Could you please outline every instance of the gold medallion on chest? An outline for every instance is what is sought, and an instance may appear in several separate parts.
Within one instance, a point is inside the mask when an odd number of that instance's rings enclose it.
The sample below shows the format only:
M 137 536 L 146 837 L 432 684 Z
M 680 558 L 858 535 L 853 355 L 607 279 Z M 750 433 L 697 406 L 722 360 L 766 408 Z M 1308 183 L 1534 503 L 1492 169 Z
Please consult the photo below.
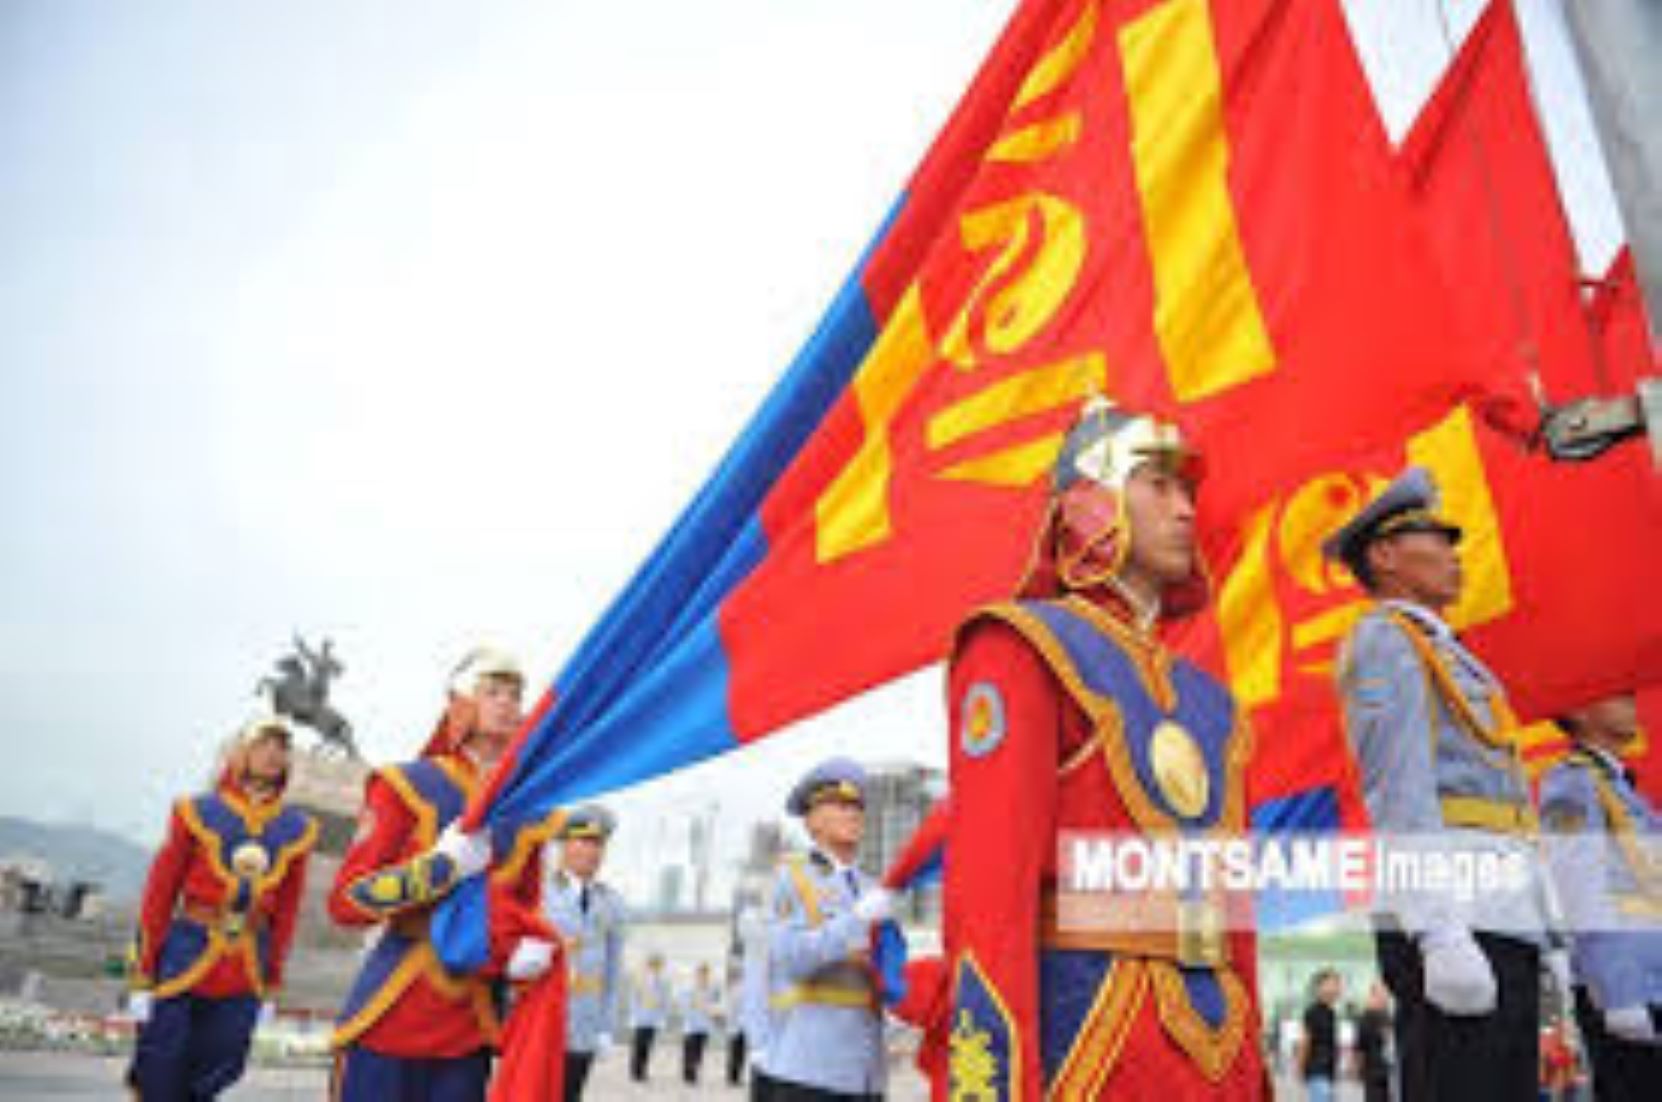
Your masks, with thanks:
M 1160 722 L 1152 733 L 1150 744 L 1151 769 L 1161 797 L 1179 816 L 1193 818 L 1203 813 L 1208 804 L 1210 784 L 1205 758 L 1195 738 L 1177 722 L 1167 719 Z

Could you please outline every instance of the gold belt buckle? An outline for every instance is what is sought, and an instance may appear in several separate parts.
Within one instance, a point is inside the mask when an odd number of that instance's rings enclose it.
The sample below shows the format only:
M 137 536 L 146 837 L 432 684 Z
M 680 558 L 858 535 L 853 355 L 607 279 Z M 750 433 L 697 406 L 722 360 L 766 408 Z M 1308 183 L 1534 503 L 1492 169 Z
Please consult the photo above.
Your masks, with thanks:
M 1188 967 L 1219 967 L 1226 963 L 1226 955 L 1221 910 L 1209 901 L 1183 899 L 1177 903 L 1177 954 L 1179 963 Z

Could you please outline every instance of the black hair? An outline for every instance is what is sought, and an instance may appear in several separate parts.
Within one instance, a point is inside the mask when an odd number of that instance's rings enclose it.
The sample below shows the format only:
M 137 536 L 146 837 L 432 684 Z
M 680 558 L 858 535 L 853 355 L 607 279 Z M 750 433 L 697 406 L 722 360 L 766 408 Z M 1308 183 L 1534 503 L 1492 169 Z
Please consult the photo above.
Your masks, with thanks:
M 1377 580 L 1369 562 L 1368 552 L 1375 541 L 1370 537 L 1351 553 L 1342 556 L 1342 560 L 1362 587 L 1370 593 L 1374 591 Z

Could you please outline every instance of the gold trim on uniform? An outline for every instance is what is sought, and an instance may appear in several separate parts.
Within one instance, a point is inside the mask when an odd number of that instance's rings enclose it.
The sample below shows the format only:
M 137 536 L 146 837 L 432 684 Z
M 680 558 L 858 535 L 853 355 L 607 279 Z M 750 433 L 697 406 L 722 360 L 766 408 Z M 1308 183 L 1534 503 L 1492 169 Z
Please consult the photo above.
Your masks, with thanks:
M 1081 1102 L 1101 1097 L 1105 1082 L 1115 1065 L 1137 1015 L 1144 1003 L 1150 985 L 1147 963 L 1137 958 L 1119 958 L 1112 961 L 1098 988 L 1097 995 L 1047 1093 L 1047 1097 L 1065 1102 Z
M 1151 976 L 1160 1018 L 1170 1036 L 1190 1057 L 1205 1077 L 1214 1083 L 1220 1081 L 1233 1065 L 1245 1040 L 1248 1000 L 1247 993 L 1238 975 L 1227 969 L 1213 970 L 1212 975 L 1220 987 L 1224 1001 L 1224 1020 L 1217 1028 L 1212 1027 L 1194 1008 L 1179 967 L 1164 961 L 1149 961 L 1147 965 Z

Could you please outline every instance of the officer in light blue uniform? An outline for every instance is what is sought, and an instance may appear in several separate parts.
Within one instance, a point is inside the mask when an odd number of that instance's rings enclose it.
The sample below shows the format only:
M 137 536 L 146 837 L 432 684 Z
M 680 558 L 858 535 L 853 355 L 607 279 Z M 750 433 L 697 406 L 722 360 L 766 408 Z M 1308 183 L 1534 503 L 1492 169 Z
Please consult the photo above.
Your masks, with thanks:
M 645 1082 L 649 1075 L 651 1054 L 657 1036 L 666 1027 L 672 1002 L 672 995 L 661 954 L 653 953 L 648 958 L 645 969 L 635 978 L 630 991 L 631 1061 L 631 1079 L 636 1082 Z
M 859 765 L 846 759 L 832 759 L 811 770 L 790 792 L 786 811 L 803 818 L 813 845 L 808 853 L 785 858 L 776 875 L 768 934 L 768 970 L 771 1018 L 766 1059 L 766 1098 L 776 1100 L 813 1099 L 873 1099 L 882 1097 L 886 1078 L 884 1031 L 869 955 L 871 928 L 891 914 L 893 898 L 854 865 L 863 830 L 867 777 Z
M 1542 952 L 1556 935 L 1536 840 L 1536 821 L 1515 741 L 1516 726 L 1499 680 L 1458 638 L 1442 615 L 1461 595 L 1460 528 L 1438 514 L 1436 487 L 1426 471 L 1412 467 L 1385 489 L 1326 543 L 1327 554 L 1345 563 L 1374 601 L 1341 647 L 1338 671 L 1345 721 L 1374 829 L 1387 843 L 1424 856 L 1432 851 L 1455 860 L 1487 860 L 1512 872 L 1508 891 L 1404 891 L 1382 898 L 1378 942 L 1381 973 L 1399 1004 L 1396 1024 L 1405 1098 L 1509 1099 L 1533 1097 L 1538 1073 L 1538 1006 Z
M 590 805 L 571 810 L 556 836 L 561 845 L 560 866 L 549 874 L 544 895 L 546 913 L 565 940 L 569 971 L 564 1096 L 569 1102 L 581 1098 L 596 1054 L 608 1046 L 620 1012 L 626 912 L 620 895 L 597 878 L 616 819 L 606 808 Z
M 1541 788 L 1542 820 L 1548 834 L 1551 863 L 1570 930 L 1578 1025 L 1592 1060 L 1596 1095 L 1600 1101 L 1655 1098 L 1662 1089 L 1662 816 L 1637 790 L 1620 754 L 1640 741 L 1636 710 L 1631 695 L 1604 699 L 1558 720 L 1576 742 L 1576 750 L 1544 776 Z
M 767 1055 L 772 1026 L 768 977 L 768 928 L 767 909 L 758 901 L 748 903 L 740 909 L 738 932 L 741 955 L 741 973 L 736 1011 L 739 1026 L 748 1055 L 751 1075 L 750 1092 L 752 1099 L 765 1098 L 768 1090 Z
M 677 1006 L 683 1039 L 683 1082 L 695 1086 L 699 1081 L 704 1053 L 710 1036 L 716 1030 L 721 1010 L 722 993 L 712 978 L 708 963 L 700 963 L 691 982 L 680 998 Z

